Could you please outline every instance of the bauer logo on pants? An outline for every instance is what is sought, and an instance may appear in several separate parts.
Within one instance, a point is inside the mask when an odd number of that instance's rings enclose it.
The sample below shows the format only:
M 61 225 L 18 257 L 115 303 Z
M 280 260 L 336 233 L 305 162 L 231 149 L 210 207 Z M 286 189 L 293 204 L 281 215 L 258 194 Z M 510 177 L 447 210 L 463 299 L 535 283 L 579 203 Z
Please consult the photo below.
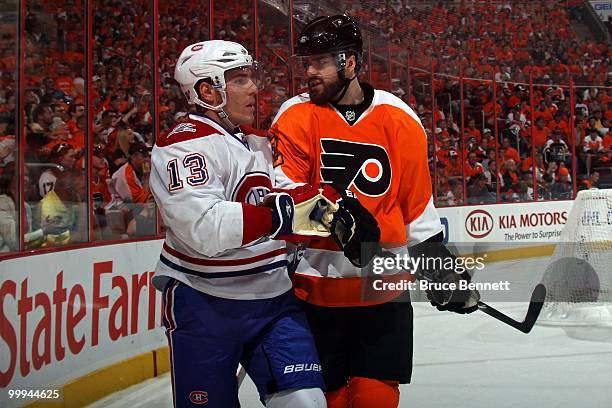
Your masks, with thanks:
M 320 372 L 322 367 L 318 364 L 312 363 L 306 363 L 304 364 L 294 364 L 285 366 L 283 375 L 284 374 L 294 373 L 301 372 L 306 372 L 311 371 Z
M 321 139 L 321 180 L 326 183 L 330 183 L 336 187 L 347 189 L 353 186 L 362 194 L 374 197 L 382 195 L 388 190 L 391 183 L 392 172 L 389 158 L 387 152 L 383 147 L 373 144 L 351 142 L 334 139 Z

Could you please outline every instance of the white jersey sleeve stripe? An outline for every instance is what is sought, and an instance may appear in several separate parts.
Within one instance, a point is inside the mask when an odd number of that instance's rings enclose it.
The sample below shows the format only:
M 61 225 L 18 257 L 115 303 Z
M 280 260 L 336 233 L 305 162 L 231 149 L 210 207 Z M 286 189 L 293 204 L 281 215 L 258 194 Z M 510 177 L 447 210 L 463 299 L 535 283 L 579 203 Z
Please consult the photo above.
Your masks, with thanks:
M 406 228 L 409 244 L 409 246 L 415 245 L 428 239 L 442 231 L 443 229 L 439 216 L 433 202 L 433 197 L 431 197 L 422 214 L 409 224 Z
M 402 110 L 418 123 L 422 127 L 423 127 L 422 123 L 420 119 L 413 109 L 400 99 L 394 95 L 388 92 L 380 90 L 375 90 L 375 101 L 379 101 L 377 103 L 390 105 L 398 108 Z

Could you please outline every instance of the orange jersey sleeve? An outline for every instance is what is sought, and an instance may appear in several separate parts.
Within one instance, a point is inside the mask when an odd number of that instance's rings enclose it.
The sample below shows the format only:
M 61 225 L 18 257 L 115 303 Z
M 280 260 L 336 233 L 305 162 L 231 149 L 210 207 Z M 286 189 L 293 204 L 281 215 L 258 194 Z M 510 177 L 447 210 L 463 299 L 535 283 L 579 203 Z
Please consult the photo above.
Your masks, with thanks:
M 389 109 L 394 122 L 398 124 L 397 135 L 397 142 L 398 150 L 401 154 L 401 170 L 397 200 L 401 209 L 409 243 L 417 243 L 429 238 L 441 230 L 435 226 L 440 223 L 437 213 L 434 209 L 430 174 L 428 162 L 427 143 L 427 136 L 420 122 L 415 118 L 398 108 L 393 107 Z
M 314 171 L 313 161 L 314 153 L 312 147 L 312 140 L 310 136 L 308 116 L 309 105 L 301 103 L 298 96 L 284 103 L 278 113 L 269 131 L 270 144 L 273 150 L 273 164 L 276 169 L 276 186 L 283 188 L 295 183 L 303 183 L 310 182 Z M 299 111 L 297 115 L 293 112 L 286 114 L 289 108 Z M 301 117 L 305 120 L 296 120 L 296 117 Z

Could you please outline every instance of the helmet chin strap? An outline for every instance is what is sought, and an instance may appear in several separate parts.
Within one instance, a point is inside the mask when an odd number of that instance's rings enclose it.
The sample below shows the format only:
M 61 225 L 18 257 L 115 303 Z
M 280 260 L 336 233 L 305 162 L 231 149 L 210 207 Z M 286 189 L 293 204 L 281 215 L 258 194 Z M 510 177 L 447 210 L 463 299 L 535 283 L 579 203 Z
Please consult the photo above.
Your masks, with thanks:
M 334 103 L 338 103 L 345 95 L 351 82 L 357 78 L 357 75 L 355 75 L 351 78 L 349 79 L 345 78 L 343 74 L 344 73 L 340 74 L 338 74 L 342 77 L 344 77 L 343 84 L 342 90 L 338 96 L 333 100 L 330 102 Z
M 345 95 L 351 82 L 357 78 L 357 72 L 351 79 L 347 79 L 343 69 L 346 67 L 346 54 L 343 52 L 336 55 L 336 62 L 338 69 L 337 73 L 339 78 L 343 82 L 343 86 L 341 91 L 338 96 L 330 101 L 333 103 L 338 103 Z
M 222 123 L 226 128 L 228 130 L 235 132 L 239 131 L 239 126 L 235 125 L 229 118 L 229 117 L 226 113 L 223 108 L 227 102 L 227 98 L 225 90 L 218 90 L 222 97 L 222 103 L 214 106 L 200 101 L 199 105 L 216 113 Z
M 219 117 L 223 123 L 227 128 L 233 132 L 236 132 L 240 127 L 232 123 L 228 116 L 223 109 L 224 108 L 219 108 L 216 112 Z

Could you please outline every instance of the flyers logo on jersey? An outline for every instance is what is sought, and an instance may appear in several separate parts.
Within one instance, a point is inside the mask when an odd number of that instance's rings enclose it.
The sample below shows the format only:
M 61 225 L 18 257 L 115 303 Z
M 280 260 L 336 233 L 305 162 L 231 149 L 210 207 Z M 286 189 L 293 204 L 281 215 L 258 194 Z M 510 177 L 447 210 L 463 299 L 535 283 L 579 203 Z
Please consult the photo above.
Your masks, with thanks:
M 379 196 L 384 194 L 390 187 L 392 174 L 390 162 L 387 152 L 382 146 L 372 144 L 352 142 L 334 139 L 321 138 L 321 180 L 326 183 L 330 183 L 337 187 L 348 188 L 353 187 L 363 194 L 369 196 Z

